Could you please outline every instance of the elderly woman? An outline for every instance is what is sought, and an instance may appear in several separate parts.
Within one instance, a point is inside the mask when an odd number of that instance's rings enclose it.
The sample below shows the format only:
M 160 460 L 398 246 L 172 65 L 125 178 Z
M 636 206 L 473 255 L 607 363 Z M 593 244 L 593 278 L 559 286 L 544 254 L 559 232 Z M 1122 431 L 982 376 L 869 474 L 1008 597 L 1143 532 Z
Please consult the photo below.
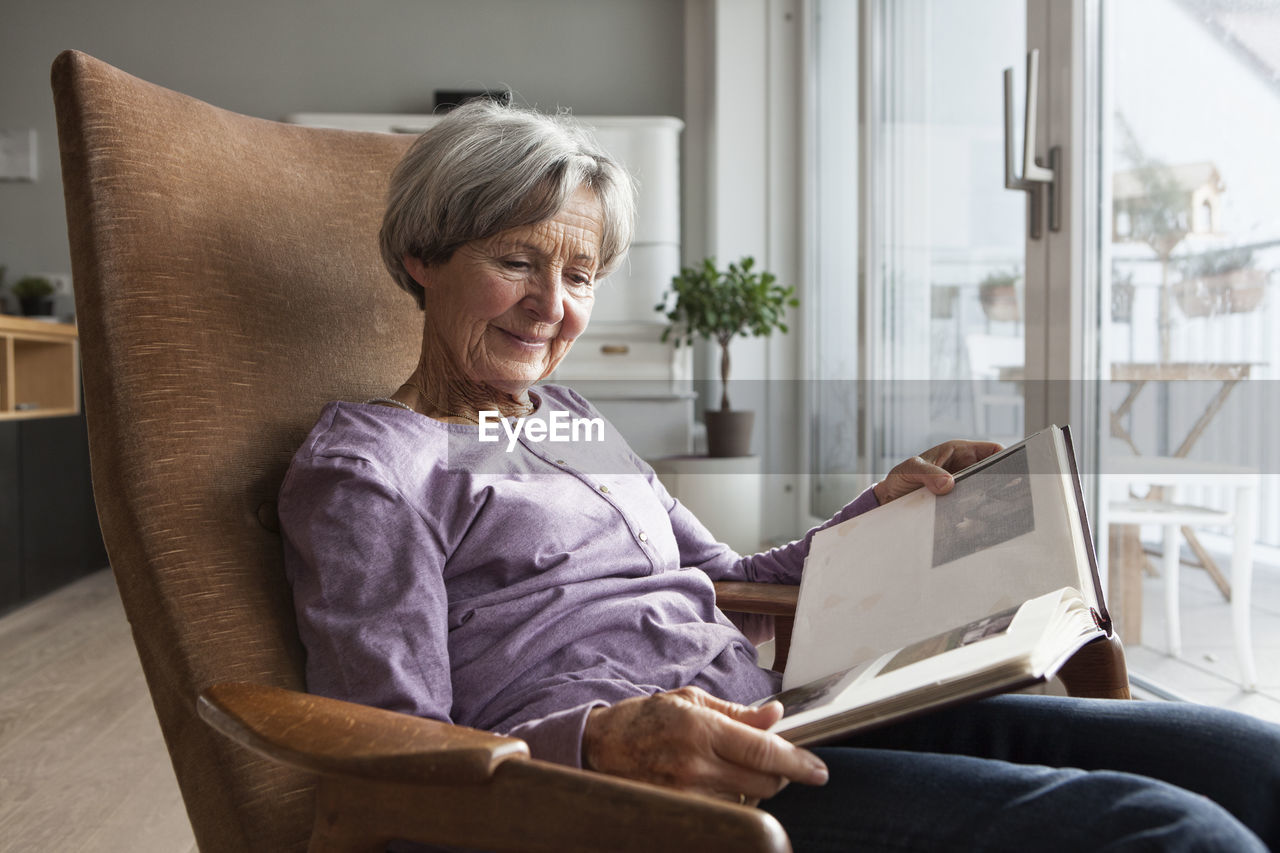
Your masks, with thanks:
M 289 571 L 313 692 L 522 737 L 535 757 L 763 805 L 781 819 L 798 849 L 1098 848 L 1111 843 L 1180 843 L 1198 849 L 1262 849 L 1258 834 L 1277 843 L 1277 732 L 1243 717 L 1178 706 L 1013 696 L 979 702 L 816 751 L 797 748 L 767 730 L 782 714 L 778 703 L 747 707 L 778 689 L 778 675 L 758 667 L 754 644 L 771 630 L 764 618 L 730 620 L 715 607 L 713 580 L 797 583 L 812 534 L 770 552 L 741 557 L 716 541 L 586 401 L 568 388 L 542 384 L 587 326 L 600 281 L 622 261 L 632 232 L 632 185 L 626 173 L 571 121 L 489 104 L 472 104 L 455 111 L 417 141 L 394 172 L 381 237 L 385 265 L 424 312 L 421 358 L 410 377 L 383 399 L 328 404 L 291 466 L 279 500 Z M 994 444 L 956 441 L 909 460 L 827 522 L 837 523 L 922 486 L 946 493 L 953 472 L 995 451 Z M 567 442 L 548 441 L 559 417 L 600 425 Z M 522 430 L 484 441 L 494 413 L 522 420 Z M 1250 755 L 1272 755 L 1244 776 L 1222 768 Z

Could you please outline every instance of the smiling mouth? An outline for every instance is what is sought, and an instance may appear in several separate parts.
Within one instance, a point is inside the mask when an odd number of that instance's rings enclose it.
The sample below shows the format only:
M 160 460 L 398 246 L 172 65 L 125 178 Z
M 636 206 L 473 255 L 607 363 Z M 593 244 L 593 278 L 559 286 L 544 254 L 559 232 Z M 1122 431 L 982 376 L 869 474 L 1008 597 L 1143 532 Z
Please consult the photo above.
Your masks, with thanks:
M 498 329 L 510 339 L 525 347 L 532 348 L 541 348 L 550 343 L 551 338 L 547 337 L 529 337 L 517 334 L 505 329 Z

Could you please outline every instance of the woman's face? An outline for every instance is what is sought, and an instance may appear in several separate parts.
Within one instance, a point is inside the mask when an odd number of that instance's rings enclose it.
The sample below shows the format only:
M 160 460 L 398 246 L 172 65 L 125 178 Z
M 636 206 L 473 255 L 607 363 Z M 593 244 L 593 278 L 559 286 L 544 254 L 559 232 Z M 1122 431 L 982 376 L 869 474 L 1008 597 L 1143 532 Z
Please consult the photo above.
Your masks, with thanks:
M 594 286 L 603 233 L 603 210 L 593 191 L 582 186 L 556 216 L 541 223 L 510 229 L 490 238 L 469 242 L 455 251 L 448 262 L 429 266 L 407 255 L 404 260 L 407 271 L 426 290 L 427 334 L 434 334 L 453 356 L 468 381 L 486 384 L 503 392 L 517 395 L 555 369 L 587 325 L 594 299 Z

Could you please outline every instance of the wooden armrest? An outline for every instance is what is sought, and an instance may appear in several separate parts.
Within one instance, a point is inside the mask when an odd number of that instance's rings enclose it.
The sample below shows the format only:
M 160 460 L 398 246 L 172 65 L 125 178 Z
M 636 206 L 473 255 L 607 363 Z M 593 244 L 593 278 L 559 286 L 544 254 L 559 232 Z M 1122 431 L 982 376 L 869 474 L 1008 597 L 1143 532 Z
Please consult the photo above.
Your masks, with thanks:
M 532 759 L 523 740 L 284 689 L 241 683 L 222 683 L 207 688 L 197 701 L 200 717 L 234 741 L 270 759 L 319 773 L 316 815 L 309 849 L 314 853 L 382 851 L 392 839 L 502 851 L 648 851 L 656 848 L 718 853 L 789 853 L 791 848 L 782 827 L 771 815 L 755 808 Z
M 445 784 L 475 784 L 490 780 L 497 765 L 511 758 L 529 758 L 528 746 L 522 740 L 390 711 L 269 686 L 243 683 L 220 683 L 205 689 L 198 700 L 198 713 L 211 726 L 234 741 L 273 760 L 318 773 L 332 773 L 380 780 Z
M 799 587 L 792 585 L 745 582 L 715 582 L 716 606 L 727 612 L 774 616 L 774 648 L 773 669 L 779 672 L 784 671 L 788 657 Z
M 654 850 L 693 851 L 700 853 L 790 853 L 791 847 L 784 830 L 771 814 L 748 806 L 531 759 L 501 763 L 490 782 L 475 786 L 430 786 L 378 783 L 362 779 L 321 778 L 311 852 L 384 850 L 386 842 L 398 838 L 443 845 L 499 851 L 546 851 L 550 853 L 648 853 Z
M 1058 676 L 1071 696 L 1091 698 L 1120 699 L 1130 699 L 1131 695 L 1123 646 L 1118 634 L 1098 639 L 1082 647 L 1059 671 Z
M 793 616 L 798 598 L 799 587 L 792 585 L 740 582 L 715 582 L 716 604 L 722 610 L 732 612 L 781 616 Z

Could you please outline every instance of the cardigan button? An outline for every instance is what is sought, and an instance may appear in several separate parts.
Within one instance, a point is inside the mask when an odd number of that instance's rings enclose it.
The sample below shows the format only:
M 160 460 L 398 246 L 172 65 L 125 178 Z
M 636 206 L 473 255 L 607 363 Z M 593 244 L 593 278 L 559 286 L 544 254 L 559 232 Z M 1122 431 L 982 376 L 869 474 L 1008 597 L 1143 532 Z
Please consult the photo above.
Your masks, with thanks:
M 600 485 L 599 488 L 600 491 L 607 494 L 610 491 L 607 485 Z
M 643 531 L 638 532 L 638 539 L 642 542 L 647 542 L 648 538 L 646 533 Z

